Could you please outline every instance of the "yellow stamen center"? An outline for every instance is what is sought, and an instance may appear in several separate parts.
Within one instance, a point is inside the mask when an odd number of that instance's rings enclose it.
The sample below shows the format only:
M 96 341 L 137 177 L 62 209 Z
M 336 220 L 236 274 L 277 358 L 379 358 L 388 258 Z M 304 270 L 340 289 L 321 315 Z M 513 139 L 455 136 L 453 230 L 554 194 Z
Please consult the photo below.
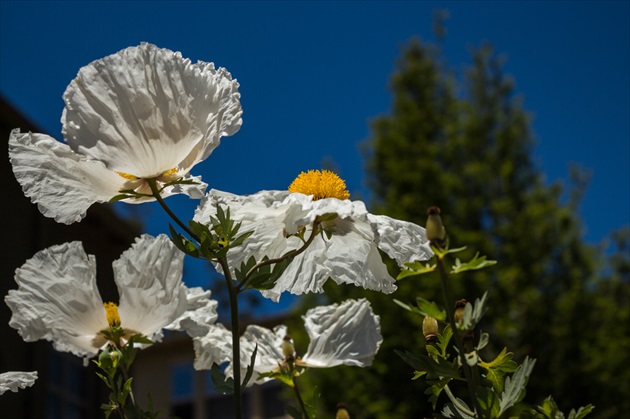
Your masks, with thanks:
M 302 172 L 291 184 L 288 189 L 292 193 L 301 193 L 307 195 L 313 195 L 314 200 L 326 198 L 337 198 L 343 200 L 348 199 L 350 195 L 343 180 L 333 172 L 326 170 L 310 170 L 307 172 Z
M 117 174 L 126 179 L 131 180 L 136 180 L 139 178 L 135 176 L 127 173 L 121 172 L 116 172 Z
M 170 176 L 178 173 L 178 171 L 177 167 L 173 167 L 173 168 L 163 173 L 161 176 Z
M 118 308 L 116 304 L 111 302 L 108 302 L 103 304 L 106 311 L 106 316 L 108 323 L 111 327 L 120 325 L 120 318 L 118 312 Z
M 175 175 L 179 172 L 177 167 L 174 167 L 164 172 L 160 175 L 159 174 L 158 178 L 163 177 L 167 177 Z M 134 181 L 140 179 L 139 177 L 134 175 L 123 172 L 114 172 L 116 173 L 120 176 L 126 179 Z

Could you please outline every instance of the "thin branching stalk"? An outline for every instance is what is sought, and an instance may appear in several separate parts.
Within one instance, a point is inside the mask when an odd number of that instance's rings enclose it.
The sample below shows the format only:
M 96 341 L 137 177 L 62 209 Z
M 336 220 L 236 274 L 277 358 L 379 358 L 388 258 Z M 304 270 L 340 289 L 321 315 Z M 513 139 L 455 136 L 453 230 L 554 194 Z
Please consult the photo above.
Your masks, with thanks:
M 160 194 L 160 190 L 158 188 L 156 179 L 146 179 L 147 184 L 150 186 L 153 196 L 170 217 L 193 239 L 200 243 L 200 238 L 191 231 L 171 210 L 166 204 Z
M 229 294 L 232 335 L 232 346 L 234 395 L 236 419 L 242 419 L 241 394 L 241 378 L 240 355 L 240 334 L 238 304 L 238 295 L 237 288 L 233 282 L 226 256 L 217 259 L 222 268 L 226 281 Z
M 293 388 L 301 410 L 303 414 L 303 419 L 310 419 L 304 402 L 301 396 L 298 386 L 296 377 L 294 376 L 292 380 L 293 382 Z
M 465 377 L 466 379 L 469 395 L 476 409 L 477 413 L 476 417 L 479 417 L 482 411 L 476 396 L 476 390 L 477 386 L 473 378 L 473 374 L 470 367 L 466 361 L 465 356 L 465 351 L 462 339 L 459 333 L 454 317 L 454 301 L 450 294 L 448 283 L 448 276 L 443 263 L 443 255 L 436 255 L 436 262 L 441 281 L 442 292 L 447 312 L 448 319 L 452 329 Z

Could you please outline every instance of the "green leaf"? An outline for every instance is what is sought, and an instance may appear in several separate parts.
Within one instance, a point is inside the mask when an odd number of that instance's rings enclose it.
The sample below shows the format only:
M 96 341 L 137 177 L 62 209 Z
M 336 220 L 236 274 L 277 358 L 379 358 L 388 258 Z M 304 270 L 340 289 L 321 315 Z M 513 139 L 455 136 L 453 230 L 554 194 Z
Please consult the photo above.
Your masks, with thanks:
M 475 348 L 477 351 L 481 351 L 482 349 L 486 347 L 489 342 L 489 334 L 485 332 L 481 331 L 479 341 Z
M 525 388 L 536 361 L 528 357 L 526 357 L 523 363 L 518 367 L 516 371 L 512 376 L 505 379 L 504 389 L 500 398 L 500 409 L 499 416 L 506 412 L 508 409 L 521 400 L 525 393 Z
M 437 347 L 440 348 L 441 354 L 443 358 L 447 359 L 448 355 L 447 354 L 448 349 L 448 345 L 453 335 L 453 331 L 449 325 L 447 325 L 442 332 L 442 334 L 438 334 L 438 340 Z
M 570 412 L 568 416 L 568 419 L 581 419 L 585 417 L 593 411 L 594 407 L 593 405 L 589 404 L 589 405 L 581 407 L 576 411 L 573 408 Z
M 151 344 L 153 344 L 153 341 L 141 334 L 136 334 L 132 336 L 131 336 L 129 340 L 130 343 Z
M 478 323 L 479 323 L 486 311 L 487 291 L 485 291 L 481 299 L 476 299 L 473 307 L 469 301 L 465 306 L 464 311 L 461 322 L 458 324 L 458 328 L 469 331 L 474 329 Z
M 457 274 L 465 271 L 476 270 L 482 269 L 489 266 L 495 265 L 497 262 L 493 260 L 486 260 L 486 256 L 479 257 L 478 251 L 473 258 L 473 259 L 466 263 L 462 263 L 459 258 L 456 259 L 454 264 L 451 269 L 451 274 Z
M 500 400 L 498 394 L 493 391 L 492 389 L 484 387 L 478 387 L 476 393 L 478 402 L 481 409 L 483 413 L 481 417 L 495 418 L 499 417 L 500 407 Z
M 489 362 L 485 362 L 483 361 L 479 362 L 479 366 L 487 370 L 487 379 L 491 382 L 494 389 L 499 392 L 503 392 L 503 377 L 508 373 L 515 372 L 518 366 L 516 362 L 512 360 L 513 353 L 507 352 L 507 348 L 504 348 L 498 356 L 493 360 Z
M 444 377 L 459 379 L 460 377 L 458 369 L 445 359 L 439 358 L 435 360 L 425 355 L 415 355 L 409 352 L 403 352 L 396 350 L 396 354 L 402 358 L 405 362 L 417 371 L 427 371 L 427 379 L 440 379 Z
M 226 375 L 221 372 L 220 368 L 216 363 L 211 366 L 211 377 L 214 384 L 214 388 L 219 392 L 225 394 L 234 394 L 234 383 L 232 378 L 224 376 Z
M 245 233 L 243 233 L 237 237 L 233 240 L 230 246 L 231 248 L 242 245 L 246 239 L 250 237 L 254 232 L 253 230 Z
M 429 273 L 435 271 L 437 265 L 435 264 L 432 265 L 428 263 L 424 264 L 424 266 L 421 262 L 415 261 L 417 262 L 410 262 L 405 263 L 406 268 L 401 271 L 396 278 L 396 280 L 400 280 L 407 277 L 419 275 Z
M 419 296 L 416 300 L 417 307 L 423 315 L 426 316 L 432 317 L 439 321 L 445 321 L 446 317 L 446 311 L 442 309 L 435 303 L 424 299 Z
M 184 253 L 193 257 L 199 258 L 199 252 L 195 244 L 176 231 L 173 226 L 169 222 L 169 228 L 171 236 L 171 240 L 178 249 Z
M 118 194 L 120 195 L 116 195 L 109 200 L 108 202 L 110 203 L 114 203 L 119 201 L 125 199 L 133 197 L 132 195 L 126 194 Z
M 432 405 L 433 410 L 435 410 L 439 396 L 445 387 L 452 379 L 450 378 L 444 378 L 439 380 L 431 386 L 425 391 L 425 394 L 430 395 L 429 400 Z
M 257 356 L 258 345 L 256 344 L 253 352 L 250 359 L 250 363 L 247 367 L 246 373 L 244 379 L 242 383 L 242 387 L 244 388 L 252 377 L 254 369 L 256 354 Z

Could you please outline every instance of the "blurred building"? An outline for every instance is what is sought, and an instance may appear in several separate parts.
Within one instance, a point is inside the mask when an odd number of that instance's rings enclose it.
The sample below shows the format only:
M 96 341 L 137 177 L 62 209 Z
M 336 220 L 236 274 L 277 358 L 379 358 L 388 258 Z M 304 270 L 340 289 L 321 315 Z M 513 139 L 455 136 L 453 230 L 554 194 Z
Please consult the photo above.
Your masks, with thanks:
M 2 146 L 0 197 L 2 212 L 0 219 L 0 253 L 2 260 L 0 267 L 0 296 L 4 299 L 9 290 L 18 288 L 14 278 L 14 271 L 37 252 L 52 245 L 72 241 L 81 241 L 87 253 L 96 256 L 98 288 L 104 301 L 119 301 L 113 277 L 112 262 L 128 249 L 141 231 L 140 226 L 118 217 L 110 205 L 93 205 L 83 221 L 71 225 L 59 224 L 52 219 L 44 217 L 23 193 L 13 174 L 8 157 L 8 139 L 12 129 L 20 128 L 22 132 L 42 132 L 0 96 L 0 142 Z M 1 417 L 13 419 L 88 419 L 105 417 L 99 406 L 108 400 L 108 389 L 95 375 L 96 369 L 93 364 L 84 367 L 82 358 L 54 350 L 51 343 L 46 341 L 24 342 L 16 330 L 8 325 L 12 313 L 3 300 L 0 304 L 0 373 L 10 371 L 38 371 L 38 378 L 33 386 L 14 393 L 9 391 L 0 396 Z M 141 406 L 146 408 L 149 394 L 156 409 L 160 409 L 160 417 L 176 416 L 182 419 L 227 418 L 233 416 L 233 399 L 214 391 L 209 371 L 195 371 L 193 367 L 194 355 L 192 340 L 182 332 L 167 335 L 162 343 L 140 351 L 133 368 L 134 392 Z M 274 418 L 285 417 L 285 407 L 278 396 L 282 389 L 280 384 L 274 382 L 250 387 L 243 396 L 245 418 Z
M 22 132 L 42 132 L 8 103 L 4 98 L 0 98 L 1 176 L 0 199 L 3 214 L 0 218 L 0 253 L 2 260 L 0 267 L 0 345 L 0 372 L 13 371 L 38 371 L 39 378 L 33 386 L 15 393 L 8 391 L 0 397 L 0 408 L 3 418 L 103 418 L 100 405 L 107 397 L 103 383 L 95 379 L 93 366 L 84 367 L 82 359 L 72 355 L 54 351 L 51 343 L 44 341 L 25 343 L 16 330 L 8 326 L 11 311 L 3 301 L 9 290 L 18 288 L 13 278 L 15 270 L 38 251 L 55 244 L 78 240 L 82 242 L 87 253 L 96 256 L 98 285 L 104 300 L 117 301 L 117 293 L 113 278 L 112 263 L 122 252 L 130 247 L 139 232 L 139 227 L 123 221 L 115 214 L 110 205 L 93 205 L 82 222 L 71 225 L 58 224 L 53 219 L 45 218 L 23 193 L 13 174 L 8 157 L 8 142 L 10 131 L 15 128 L 20 128 Z
M 196 371 L 193 366 L 194 356 L 193 343 L 187 335 L 180 333 L 167 335 L 163 342 L 143 350 L 139 354 L 134 364 L 134 392 L 136 399 L 141 406 L 148 406 L 149 401 L 147 395 L 150 394 L 153 406 L 166 417 L 178 417 L 184 419 L 228 418 L 233 417 L 234 408 L 233 398 L 217 392 L 214 388 L 209 371 Z M 260 385 L 253 385 L 245 390 L 242 400 L 244 417 L 255 419 L 287 418 L 285 405 L 280 393 L 288 388 L 276 381 Z

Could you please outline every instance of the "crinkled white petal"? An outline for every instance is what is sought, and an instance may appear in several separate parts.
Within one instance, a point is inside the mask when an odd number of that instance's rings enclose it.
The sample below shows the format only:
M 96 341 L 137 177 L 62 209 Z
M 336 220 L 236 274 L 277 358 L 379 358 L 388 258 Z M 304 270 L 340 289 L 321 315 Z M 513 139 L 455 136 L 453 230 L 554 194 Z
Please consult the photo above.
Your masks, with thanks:
M 38 377 L 37 371 L 29 372 L 24 372 L 13 371 L 0 374 L 0 396 L 4 393 L 9 390 L 16 392 L 20 389 L 32 386 Z
M 280 256 L 292 249 L 287 242 L 286 235 L 297 231 L 287 231 L 290 227 L 286 222 L 292 222 L 293 207 L 283 204 L 283 199 L 288 193 L 280 191 L 264 191 L 251 195 L 237 195 L 212 189 L 201 202 L 194 215 L 194 221 L 209 224 L 211 217 L 216 217 L 218 206 L 224 209 L 230 208 L 231 218 L 242 223 L 239 233 L 254 231 L 254 235 L 247 239 L 243 245 L 228 254 L 229 260 L 232 266 L 239 267 L 241 263 L 247 261 L 250 256 L 258 256 L 264 254 L 270 257 Z
M 96 268 L 94 257 L 86 255 L 80 242 L 73 242 L 50 247 L 37 253 L 20 268 L 16 270 L 15 279 L 19 286 L 17 290 L 10 290 L 5 299 L 13 314 L 9 324 L 18 331 L 25 341 L 33 341 L 41 339 L 52 341 L 56 350 L 70 352 L 80 356 L 91 356 L 96 354 L 98 350 L 94 340 L 98 332 L 108 327 L 104 308 L 97 288 L 95 276 Z
M 282 342 L 287 333 L 287 326 L 280 325 L 271 330 L 255 325 L 249 325 L 244 333 L 240 338 L 240 356 L 241 378 L 244 378 L 254 350 L 258 345 L 253 373 L 248 385 L 254 384 L 260 374 L 276 370 L 280 361 L 284 359 L 282 352 Z M 210 369 L 214 363 L 219 365 L 228 362 L 225 372 L 228 377 L 233 377 L 232 353 L 232 333 L 219 323 L 210 327 L 210 331 L 204 336 L 193 338 L 196 357 L 194 365 L 197 370 Z M 269 380 L 266 378 L 260 382 Z
M 257 347 L 256 356 L 252 376 L 248 384 L 253 385 L 256 381 L 265 382 L 270 378 L 259 380 L 258 376 L 261 374 L 278 370 L 278 363 L 285 359 L 282 353 L 282 346 L 284 339 L 287 334 L 287 327 L 283 325 L 277 326 L 272 330 L 255 325 L 249 325 L 240 339 L 241 350 L 240 354 L 241 378 L 246 374 L 247 368 L 251 361 L 251 357 L 255 348 Z M 225 372 L 232 375 L 232 365 L 231 364 Z
M 348 300 L 342 303 L 319 307 L 309 310 L 303 318 L 305 322 L 305 328 L 311 340 L 307 352 L 301 360 L 297 361 L 301 366 L 321 368 L 345 365 L 364 367 L 370 365 L 382 342 L 380 330 L 380 317 L 374 314 L 368 301 L 364 299 Z M 257 346 L 257 352 L 253 372 L 249 385 L 266 381 L 270 378 L 259 379 L 260 374 L 276 371 L 285 358 L 282 352 L 282 345 L 287 332 L 286 326 L 280 325 L 271 330 L 251 324 L 240 338 L 240 347 L 241 377 L 244 377 L 253 352 Z M 214 325 L 206 336 L 194 339 L 196 357 L 195 369 L 210 369 L 214 363 L 219 364 L 227 362 L 226 375 L 232 376 L 232 333 L 220 325 Z
M 175 247 L 166 235 L 161 235 L 154 237 L 144 234 L 136 240 L 132 247 L 123 253 L 120 258 L 113 263 L 114 274 L 120 297 L 120 301 L 118 310 L 122 328 L 143 334 L 153 340 L 159 340 L 162 335 L 161 330 L 174 322 L 184 315 L 191 321 L 190 313 L 186 313 L 190 308 L 187 290 L 182 280 L 184 254 Z M 199 298 L 193 298 L 193 304 L 199 303 Z
M 194 368 L 198 370 L 207 370 L 211 369 L 213 364 L 219 365 L 232 360 L 232 333 L 221 324 L 218 323 L 211 326 L 207 334 L 203 336 L 193 338 L 193 342 L 195 353 Z
M 253 195 L 241 196 L 211 190 L 201 203 L 195 215 L 195 221 L 210 224 L 210 216 L 216 216 L 218 206 L 229 208 L 232 219 L 241 223 L 241 232 L 251 231 L 255 232 L 240 247 L 228 253 L 228 258 L 232 266 L 238 267 L 252 256 L 259 262 L 263 257 L 276 258 L 301 247 L 303 242 L 296 237 L 286 237 L 306 227 L 304 238 L 309 238 L 312 224 L 319 217 L 329 214 L 337 214 L 337 219 L 323 223 L 332 233 L 330 240 L 323 234 L 317 236 L 306 250 L 293 259 L 272 289 L 261 291 L 262 295 L 277 302 L 283 292 L 295 294 L 312 293 L 322 293 L 325 282 L 330 278 L 339 284 L 346 283 L 387 293 L 395 291 L 395 279 L 390 276 L 379 252 L 379 248 L 399 263 L 415 260 L 424 260 L 432 255 L 427 243 L 424 229 L 411 223 L 396 220 L 383 216 L 375 216 L 368 213 L 363 202 L 330 198 L 313 201 L 312 196 L 284 191 L 262 191 Z
M 171 330 L 185 331 L 192 337 L 204 336 L 208 333 L 210 328 L 216 321 L 218 317 L 217 308 L 218 302 L 210 299 L 211 291 L 206 291 L 199 287 L 186 289 L 187 304 L 185 312 L 179 316 L 170 324 L 164 327 L 164 329 Z
M 364 299 L 358 300 L 348 300 L 338 305 L 322 306 L 309 310 L 303 318 L 310 341 L 307 352 L 302 359 L 303 363 L 310 367 L 333 367 L 341 364 L 364 367 L 370 365 L 382 342 L 380 330 L 379 316 L 374 314 L 368 301 Z
M 391 258 L 397 261 L 399 266 L 403 266 L 404 263 L 416 261 L 421 261 L 430 259 L 433 255 L 429 242 L 426 236 L 426 229 L 410 222 L 394 219 L 388 216 L 367 214 L 368 219 L 373 229 L 378 247 L 382 250 Z
M 223 68 L 216 69 L 212 63 L 199 62 L 194 64 L 179 53 L 147 43 L 142 43 L 93 62 L 81 69 L 64 93 L 65 108 L 62 118 L 64 138 L 73 149 L 94 159 L 103 161 L 109 169 L 145 178 L 157 176 L 175 167 L 185 174 L 196 164 L 208 157 L 219 144 L 221 136 L 234 134 L 240 127 L 242 113 L 237 81 Z
M 72 151 L 69 146 L 43 134 L 21 133 L 17 130 L 12 130 L 9 141 L 9 154 L 14 173 L 26 196 L 36 203 L 43 214 L 61 223 L 70 224 L 81 220 L 90 206 L 97 202 L 107 202 L 123 188 L 126 180 L 105 167 L 102 162 L 90 160 Z

